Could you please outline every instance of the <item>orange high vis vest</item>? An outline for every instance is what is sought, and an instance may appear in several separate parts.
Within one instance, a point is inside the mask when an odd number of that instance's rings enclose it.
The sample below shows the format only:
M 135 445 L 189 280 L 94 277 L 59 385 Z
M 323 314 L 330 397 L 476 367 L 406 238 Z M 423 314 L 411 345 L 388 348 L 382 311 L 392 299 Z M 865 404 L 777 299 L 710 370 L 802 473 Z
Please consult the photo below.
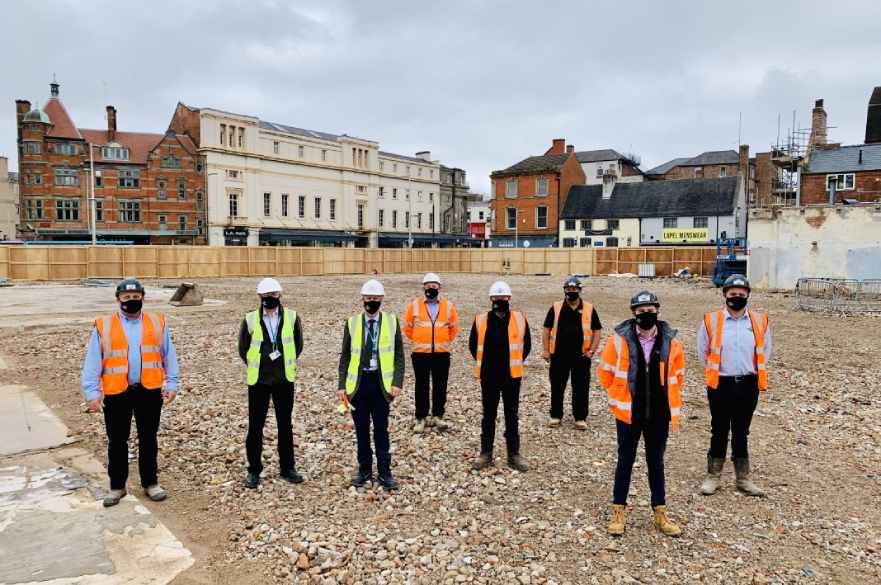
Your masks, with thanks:
M 128 342 L 118 312 L 100 319 L 95 322 L 102 349 L 102 371 L 101 380 L 102 392 L 106 395 L 120 394 L 128 388 Z M 141 360 L 141 384 L 147 389 L 161 389 L 164 383 L 164 372 L 160 350 L 162 340 L 165 333 L 165 321 L 163 315 L 143 312 L 142 317 Z
M 440 297 L 436 321 L 432 321 L 424 298 L 417 298 L 407 305 L 402 331 L 411 342 L 412 353 L 449 353 L 451 344 L 458 331 L 457 322 L 458 318 L 455 305 L 444 297 Z
M 607 391 L 609 406 L 615 418 L 628 424 L 632 423 L 632 405 L 638 359 L 630 360 L 628 342 L 618 331 L 607 340 L 597 372 L 601 386 Z M 662 350 L 660 369 L 660 376 L 667 388 L 668 404 L 670 409 L 672 430 L 678 430 L 682 404 L 681 389 L 684 383 L 685 365 L 683 347 L 678 339 L 674 338 L 669 341 L 669 349 L 666 353 Z M 642 351 L 637 341 L 636 351 Z
M 705 314 L 704 321 L 708 337 L 707 361 L 706 368 L 706 383 L 709 388 L 717 389 L 719 385 L 724 325 L 726 315 L 724 309 L 714 312 Z M 763 391 L 768 389 L 768 376 L 765 350 L 766 342 L 765 338 L 768 326 L 768 319 L 766 314 L 758 314 L 748 309 L 747 313 L 751 321 L 755 342 L 755 353 L 754 360 L 759 390 Z
M 511 377 L 517 379 L 523 377 L 523 356 L 526 322 L 523 313 L 516 311 L 511 311 L 509 319 L 508 329 L 510 372 Z M 481 366 L 484 350 L 484 343 L 486 334 L 488 313 L 481 313 L 475 319 L 477 334 L 477 343 L 475 363 L 475 376 L 480 379 Z
M 593 339 L 594 332 L 591 327 L 593 308 L 592 304 L 584 302 L 582 307 L 581 320 L 583 335 L 582 354 L 586 352 L 590 349 Z M 555 353 L 559 317 L 563 306 L 563 301 L 554 302 L 553 308 L 554 312 L 554 321 L 553 326 L 550 332 L 550 339 L 549 350 L 551 354 Z

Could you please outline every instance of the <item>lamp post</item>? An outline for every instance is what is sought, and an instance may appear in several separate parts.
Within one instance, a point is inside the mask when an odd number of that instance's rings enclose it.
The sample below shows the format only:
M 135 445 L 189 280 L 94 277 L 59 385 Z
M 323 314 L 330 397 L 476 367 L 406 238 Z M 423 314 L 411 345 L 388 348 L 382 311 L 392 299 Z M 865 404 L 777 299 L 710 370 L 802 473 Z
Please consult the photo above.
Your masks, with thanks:
M 408 210 L 407 229 L 408 227 L 408 242 L 409 248 L 413 248 L 412 225 L 412 206 L 411 187 L 412 183 L 410 171 L 408 169 L 408 186 L 407 190 Z
M 97 146 L 88 142 L 90 163 L 90 183 L 89 206 L 89 224 L 91 236 L 91 242 L 94 247 L 97 243 L 96 230 L 96 210 L 95 187 L 95 175 L 93 149 Z

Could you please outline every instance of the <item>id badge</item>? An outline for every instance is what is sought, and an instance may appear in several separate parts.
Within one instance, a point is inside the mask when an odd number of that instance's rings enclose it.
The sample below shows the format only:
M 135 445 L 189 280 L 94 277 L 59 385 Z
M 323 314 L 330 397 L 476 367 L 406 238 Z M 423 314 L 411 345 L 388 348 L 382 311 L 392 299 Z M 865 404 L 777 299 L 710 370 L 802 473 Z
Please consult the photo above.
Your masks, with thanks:
M 269 358 L 273 361 L 277 359 L 281 356 L 281 352 L 277 350 L 275 350 L 269 354 Z
M 376 357 L 371 357 L 370 362 L 369 369 L 374 370 L 378 368 L 378 365 Z

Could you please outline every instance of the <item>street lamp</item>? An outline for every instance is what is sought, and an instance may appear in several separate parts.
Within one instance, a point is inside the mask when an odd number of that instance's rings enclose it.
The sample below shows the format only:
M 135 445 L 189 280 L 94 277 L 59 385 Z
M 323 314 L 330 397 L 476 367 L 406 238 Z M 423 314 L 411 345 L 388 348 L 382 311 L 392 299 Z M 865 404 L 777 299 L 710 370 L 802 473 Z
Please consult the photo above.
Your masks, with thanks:
M 408 166 L 408 186 L 407 190 L 408 210 L 407 229 L 408 227 L 408 242 L 409 248 L 413 248 L 412 223 L 412 200 L 411 191 L 412 179 Z
M 95 175 L 93 150 L 97 145 L 88 142 L 90 163 L 90 184 L 89 207 L 89 224 L 91 236 L 91 241 L 93 246 L 97 244 L 96 229 L 96 210 L 95 187 Z

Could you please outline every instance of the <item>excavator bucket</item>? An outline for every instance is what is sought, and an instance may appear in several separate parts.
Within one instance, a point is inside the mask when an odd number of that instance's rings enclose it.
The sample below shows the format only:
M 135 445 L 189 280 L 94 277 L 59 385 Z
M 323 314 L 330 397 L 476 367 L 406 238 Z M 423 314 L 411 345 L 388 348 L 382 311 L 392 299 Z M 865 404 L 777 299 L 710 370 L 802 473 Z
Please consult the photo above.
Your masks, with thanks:
M 199 306 L 203 304 L 204 298 L 201 289 L 194 283 L 183 282 L 178 286 L 170 300 L 170 304 L 174 306 Z

